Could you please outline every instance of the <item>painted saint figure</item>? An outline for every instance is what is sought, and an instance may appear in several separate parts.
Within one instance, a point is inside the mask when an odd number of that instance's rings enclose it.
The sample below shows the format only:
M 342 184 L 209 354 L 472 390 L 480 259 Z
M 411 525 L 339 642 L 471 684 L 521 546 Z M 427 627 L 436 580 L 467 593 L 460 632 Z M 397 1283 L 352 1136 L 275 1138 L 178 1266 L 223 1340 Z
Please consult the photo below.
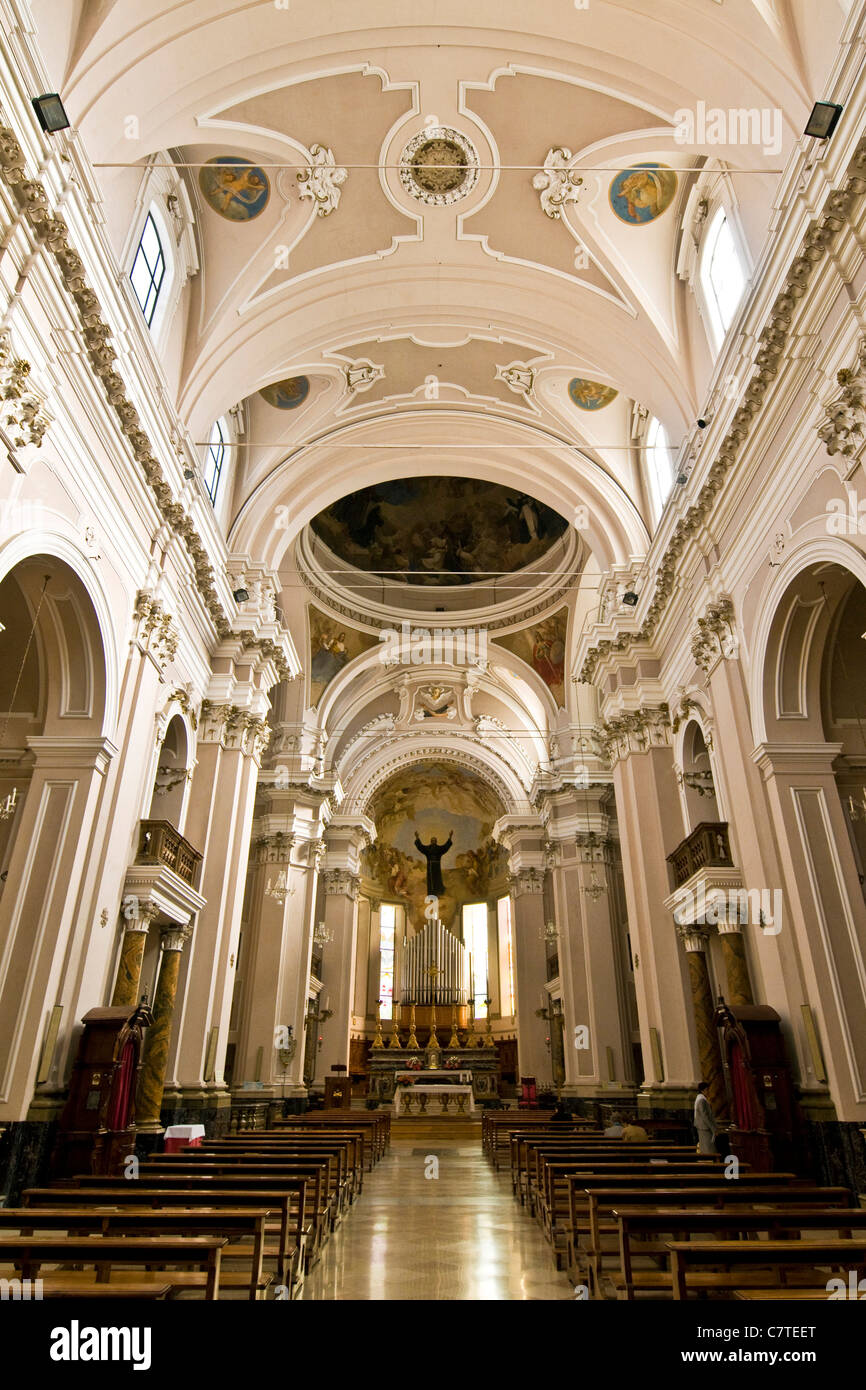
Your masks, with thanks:
M 453 829 L 444 845 L 439 846 L 436 836 L 431 836 L 430 845 L 424 845 L 416 832 L 414 841 L 416 848 L 425 856 L 427 863 L 427 895 L 441 896 L 446 892 L 441 870 L 441 859 L 451 848 L 453 841 Z

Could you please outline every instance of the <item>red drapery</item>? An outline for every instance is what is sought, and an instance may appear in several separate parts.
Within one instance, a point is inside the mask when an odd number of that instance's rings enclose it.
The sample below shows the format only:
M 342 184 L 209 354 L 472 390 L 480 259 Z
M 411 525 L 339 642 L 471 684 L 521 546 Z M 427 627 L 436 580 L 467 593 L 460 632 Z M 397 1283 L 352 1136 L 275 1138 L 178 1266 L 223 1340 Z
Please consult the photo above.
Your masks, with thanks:
M 128 1037 L 123 1050 L 120 1066 L 116 1074 L 113 1095 L 108 1108 L 107 1127 L 111 1132 L 125 1129 L 130 1121 L 136 1065 L 136 1045 L 133 1037 Z
M 751 1130 L 761 1127 L 762 1121 L 752 1079 L 747 1066 L 743 1046 L 736 1040 L 731 1041 L 729 1053 L 729 1067 L 733 1093 L 737 1128 Z

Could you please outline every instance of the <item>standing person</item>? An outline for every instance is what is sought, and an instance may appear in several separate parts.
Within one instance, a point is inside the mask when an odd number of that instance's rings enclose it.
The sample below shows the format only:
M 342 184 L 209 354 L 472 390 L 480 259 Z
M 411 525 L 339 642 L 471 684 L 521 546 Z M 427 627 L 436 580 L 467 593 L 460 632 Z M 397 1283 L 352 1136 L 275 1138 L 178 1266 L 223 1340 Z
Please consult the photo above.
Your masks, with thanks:
M 706 1093 L 708 1089 L 708 1082 L 702 1081 L 698 1086 L 694 1109 L 694 1123 L 698 1136 L 698 1151 L 701 1155 L 716 1156 L 715 1138 L 718 1128 L 716 1118 Z

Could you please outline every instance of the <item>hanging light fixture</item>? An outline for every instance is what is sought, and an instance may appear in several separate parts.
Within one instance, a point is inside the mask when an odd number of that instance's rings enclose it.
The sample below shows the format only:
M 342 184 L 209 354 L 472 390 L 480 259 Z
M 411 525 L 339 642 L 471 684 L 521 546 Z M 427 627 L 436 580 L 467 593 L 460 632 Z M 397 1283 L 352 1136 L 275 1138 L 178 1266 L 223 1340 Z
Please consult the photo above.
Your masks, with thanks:
M 539 937 L 547 944 L 555 944 L 559 939 L 560 934 L 557 926 L 553 921 L 549 921 L 542 926 L 538 930 Z
M 40 613 L 51 576 L 46 574 L 27 640 L 21 659 L 9 707 L 0 730 L 0 750 L 4 747 L 8 725 L 23 675 L 25 665 L 33 640 Z M 15 785 L 12 790 L 0 804 L 0 820 L 8 820 L 13 817 L 17 808 L 18 789 Z
M 313 936 L 313 945 L 323 949 L 334 940 L 334 933 L 333 929 L 326 927 L 325 921 L 320 921 L 314 929 Z

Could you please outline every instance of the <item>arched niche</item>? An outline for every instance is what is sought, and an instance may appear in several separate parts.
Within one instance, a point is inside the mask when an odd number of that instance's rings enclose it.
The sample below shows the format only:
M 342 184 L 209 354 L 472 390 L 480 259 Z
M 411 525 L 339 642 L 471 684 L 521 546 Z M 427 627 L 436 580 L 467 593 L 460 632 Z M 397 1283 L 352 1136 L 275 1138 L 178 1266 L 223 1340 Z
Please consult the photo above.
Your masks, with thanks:
M 106 712 L 106 662 L 99 619 L 84 583 L 68 564 L 54 556 L 36 555 L 18 562 L 0 580 L 0 820 L 0 885 L 4 884 L 18 824 L 21 820 L 35 760 L 30 740 L 46 737 L 64 741 L 94 737 L 102 733 Z
M 684 732 L 682 747 L 682 789 L 687 828 L 689 834 L 703 822 L 717 822 L 721 819 L 710 754 L 703 729 L 698 721 L 693 719 L 688 724 Z
M 180 713 L 176 713 L 169 720 L 164 737 L 158 749 L 156 770 L 146 819 L 165 820 L 182 832 L 185 816 L 192 762 L 192 753 L 190 736 L 185 719 Z

